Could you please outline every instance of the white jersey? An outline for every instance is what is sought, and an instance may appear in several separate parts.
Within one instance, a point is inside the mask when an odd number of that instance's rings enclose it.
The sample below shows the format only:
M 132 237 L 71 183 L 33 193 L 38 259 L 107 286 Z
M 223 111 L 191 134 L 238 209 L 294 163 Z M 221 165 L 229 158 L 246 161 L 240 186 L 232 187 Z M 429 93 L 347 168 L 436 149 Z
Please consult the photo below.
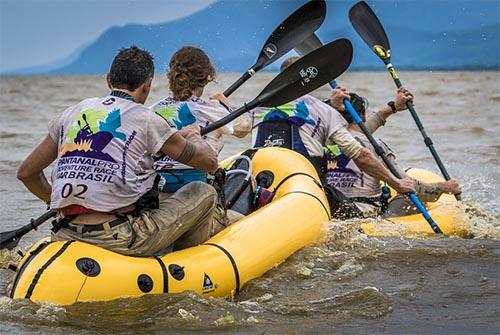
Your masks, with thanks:
M 328 184 L 337 189 L 350 198 L 362 197 L 367 198 L 377 198 L 381 196 L 381 185 L 379 180 L 361 171 L 354 161 L 343 153 L 343 151 L 336 146 L 327 146 L 328 151 L 326 155 L 328 163 L 328 167 L 327 180 Z M 371 151 L 374 155 L 377 155 L 374 148 L 364 134 L 358 131 L 350 130 L 351 134 L 366 148 Z M 379 140 L 378 143 L 386 154 L 392 153 L 385 143 Z
M 160 151 L 162 146 L 174 132 L 163 119 L 144 106 L 129 100 L 113 96 L 108 96 L 103 98 L 93 98 L 87 99 L 67 109 L 53 120 L 49 125 L 49 135 L 58 146 L 58 155 L 52 173 L 51 209 L 59 209 L 71 205 L 79 205 L 96 211 L 109 212 L 134 203 L 153 186 L 156 174 L 153 168 L 153 157 Z
M 163 118 L 174 129 L 180 130 L 185 126 L 192 124 L 196 124 L 203 127 L 228 115 L 229 113 L 218 101 L 212 100 L 208 102 L 196 96 L 192 96 L 186 101 L 178 101 L 170 97 L 165 98 L 154 104 L 150 107 L 155 113 Z M 232 135 L 234 131 L 232 123 L 230 123 L 208 134 L 203 137 L 215 152 L 220 152 L 224 146 L 223 135 Z M 176 161 L 169 156 L 165 156 L 155 162 L 154 167 L 158 171 L 170 169 L 190 169 L 191 167 Z
M 299 133 L 306 149 L 311 157 L 323 157 L 323 146 L 330 143 L 331 136 L 341 128 L 346 126 L 347 122 L 338 111 L 320 100 L 315 98 L 310 95 L 306 95 L 298 99 L 276 108 L 257 108 L 251 111 L 252 115 L 253 128 L 252 135 L 252 143 L 255 143 L 259 124 L 263 121 L 268 113 L 278 110 L 287 114 L 289 119 L 295 119 L 295 123 L 302 124 L 299 129 Z

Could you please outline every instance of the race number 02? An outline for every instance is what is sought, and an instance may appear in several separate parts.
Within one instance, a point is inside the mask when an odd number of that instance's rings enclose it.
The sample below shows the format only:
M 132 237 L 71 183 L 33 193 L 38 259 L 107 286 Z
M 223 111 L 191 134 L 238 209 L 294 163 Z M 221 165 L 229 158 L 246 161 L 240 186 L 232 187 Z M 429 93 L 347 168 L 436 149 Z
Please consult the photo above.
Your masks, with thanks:
M 72 193 L 74 197 L 81 199 L 85 199 L 86 198 L 82 195 L 88 190 L 88 186 L 84 184 L 77 184 L 73 190 L 73 186 L 71 183 L 67 183 L 62 187 L 61 194 L 62 198 L 68 198 Z M 76 193 L 73 192 L 76 191 Z

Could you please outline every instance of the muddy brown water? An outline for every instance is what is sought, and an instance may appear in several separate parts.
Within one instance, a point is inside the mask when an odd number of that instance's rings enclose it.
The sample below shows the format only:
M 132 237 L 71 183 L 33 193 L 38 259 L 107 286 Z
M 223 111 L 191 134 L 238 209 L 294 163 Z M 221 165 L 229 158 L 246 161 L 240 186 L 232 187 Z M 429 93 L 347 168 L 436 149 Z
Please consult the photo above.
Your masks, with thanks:
M 467 239 L 429 235 L 418 238 L 375 238 L 359 234 L 359 221 L 329 222 L 327 238 L 320 244 L 302 249 L 276 268 L 245 286 L 239 294 L 231 299 L 205 298 L 189 292 L 176 295 L 160 295 L 98 303 L 81 303 L 65 307 L 9 299 L 7 290 L 12 277 L 12 271 L 0 269 L 0 334 L 159 334 L 220 333 L 297 334 L 315 333 L 334 334 L 500 334 L 500 296 L 499 291 L 500 255 L 499 165 L 500 161 L 500 72 L 401 72 L 402 81 L 416 94 L 416 109 L 451 175 L 459 179 L 463 189 L 463 204 L 470 218 L 470 229 L 475 238 Z M 1 232 L 21 226 L 44 211 L 44 204 L 34 198 L 15 178 L 16 168 L 33 147 L 46 135 L 48 121 L 68 106 L 88 97 L 108 94 L 103 76 L 82 77 L 0 77 L 0 200 Z M 438 170 L 409 114 L 404 112 L 391 117 L 388 123 L 377 135 L 385 140 L 398 155 L 400 165 Z M 338 82 L 369 99 L 371 108 L 376 109 L 392 98 L 394 91 L 393 83 L 385 72 L 358 72 L 343 75 Z M 237 106 L 253 98 L 275 74 L 265 73 L 254 77 L 230 98 Z M 167 91 L 165 76 L 157 75 L 148 105 L 164 97 Z M 222 153 L 223 157 L 252 145 L 248 137 L 242 140 L 229 139 Z M 49 233 L 49 223 L 22 239 L 20 248 L 26 248 Z M 225 89 L 238 75 L 228 73 L 209 86 L 208 92 Z M 16 261 L 15 253 L 2 252 L 0 256 L 0 268 Z M 327 97 L 330 91 L 325 87 L 313 93 L 319 97 Z

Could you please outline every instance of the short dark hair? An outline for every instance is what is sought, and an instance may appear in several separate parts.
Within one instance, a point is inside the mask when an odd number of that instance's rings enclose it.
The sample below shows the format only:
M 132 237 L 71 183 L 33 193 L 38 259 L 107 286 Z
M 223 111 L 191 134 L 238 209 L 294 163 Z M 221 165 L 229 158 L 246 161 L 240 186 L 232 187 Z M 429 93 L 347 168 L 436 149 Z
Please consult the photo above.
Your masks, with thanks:
M 108 75 L 109 81 L 114 88 L 126 89 L 133 92 L 135 90 L 149 79 L 154 76 L 154 64 L 152 55 L 148 51 L 140 49 L 136 46 L 130 46 L 132 47 L 120 49 L 113 61 Z

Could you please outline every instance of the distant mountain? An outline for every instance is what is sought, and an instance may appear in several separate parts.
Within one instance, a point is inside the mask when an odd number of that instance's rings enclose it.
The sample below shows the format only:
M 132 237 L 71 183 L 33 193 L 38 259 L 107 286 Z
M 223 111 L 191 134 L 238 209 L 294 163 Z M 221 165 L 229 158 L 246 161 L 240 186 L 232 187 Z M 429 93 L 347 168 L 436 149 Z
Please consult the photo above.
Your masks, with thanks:
M 85 43 L 67 56 L 62 58 L 43 65 L 33 66 L 18 69 L 5 72 L 1 74 L 6 76 L 11 75 L 31 75 L 46 74 L 55 71 L 55 74 L 61 68 L 70 64 L 76 61 L 84 49 L 85 50 L 92 43 Z
M 50 72 L 56 74 L 94 74 L 107 72 L 111 62 L 118 49 L 135 44 L 152 52 L 155 57 L 155 64 L 158 72 L 165 72 L 167 63 L 172 53 L 183 45 L 194 45 L 203 48 L 215 62 L 220 72 L 244 70 L 254 64 L 262 45 L 274 28 L 293 11 L 305 2 L 300 0 L 286 1 L 274 1 L 262 0 L 245 2 L 241 1 L 224 0 L 215 3 L 207 8 L 188 17 L 166 23 L 151 25 L 141 25 L 133 24 L 118 28 L 114 27 L 103 33 L 94 43 L 84 50 L 75 62 Z
M 278 23 L 303 4 L 305 0 L 274 1 L 268 0 L 239 1 L 235 0 L 221 0 L 208 7 L 185 18 L 160 24 L 146 25 L 131 24 L 123 27 L 110 28 L 89 45 L 73 54 L 73 58 L 49 66 L 24 69 L 17 74 L 99 74 L 106 73 L 114 56 L 119 49 L 134 44 L 151 51 L 154 55 L 157 72 L 165 72 L 168 59 L 175 50 L 184 45 L 194 45 L 203 48 L 215 62 L 219 72 L 241 72 L 253 65 L 265 40 Z M 374 1 L 368 1 L 383 23 L 390 40 L 393 62 L 398 69 L 415 69 L 428 70 L 451 69 L 500 69 L 500 38 L 499 7 L 496 1 Z M 355 54 L 351 69 L 382 69 L 381 63 L 355 32 L 348 21 L 348 10 L 357 1 L 329 1 L 327 18 L 318 33 L 324 42 L 347 36 L 353 42 Z M 267 69 L 276 70 L 279 65 L 278 61 Z

